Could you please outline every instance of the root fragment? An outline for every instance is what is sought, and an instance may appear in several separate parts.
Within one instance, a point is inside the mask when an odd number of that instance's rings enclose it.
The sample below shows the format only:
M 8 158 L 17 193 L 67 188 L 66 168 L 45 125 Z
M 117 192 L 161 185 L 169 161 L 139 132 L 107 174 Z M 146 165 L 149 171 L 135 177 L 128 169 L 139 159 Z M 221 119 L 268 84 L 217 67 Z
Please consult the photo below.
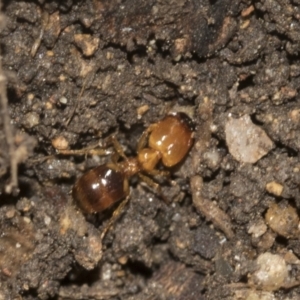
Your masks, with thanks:
M 227 214 L 223 211 L 212 201 L 203 198 L 201 193 L 203 185 L 203 179 L 199 176 L 195 176 L 191 178 L 190 182 L 192 193 L 193 203 L 196 208 L 198 212 L 205 216 L 206 219 L 214 224 L 214 226 L 222 230 L 228 239 L 232 239 L 234 237 L 234 233 L 232 229 L 232 225 L 230 219 Z

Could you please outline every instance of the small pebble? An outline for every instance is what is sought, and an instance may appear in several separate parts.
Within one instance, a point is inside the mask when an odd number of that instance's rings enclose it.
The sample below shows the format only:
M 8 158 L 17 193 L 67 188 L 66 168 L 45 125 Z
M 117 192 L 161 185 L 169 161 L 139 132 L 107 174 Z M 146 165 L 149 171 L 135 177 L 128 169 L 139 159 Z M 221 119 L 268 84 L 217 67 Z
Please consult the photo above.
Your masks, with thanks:
M 27 217 L 23 217 L 24 222 L 28 224 L 31 223 L 31 219 Z
M 266 233 L 267 229 L 267 227 L 264 221 L 262 220 L 258 220 L 253 224 L 251 224 L 250 229 L 249 227 L 248 233 L 252 235 L 255 238 L 257 238 L 261 236 Z
M 288 268 L 284 259 L 279 255 L 275 255 L 267 252 L 258 256 L 256 261 L 257 269 L 249 278 L 249 284 L 259 289 L 266 291 L 273 291 L 277 290 L 282 287 L 288 278 Z
M 118 258 L 118 262 L 122 265 L 125 265 L 128 261 L 128 257 L 124 255 L 125 256 L 122 256 Z
M 31 202 L 28 198 L 24 197 L 25 198 L 22 198 L 17 202 L 16 206 L 17 210 L 24 212 L 28 212 L 31 208 Z
M 16 212 L 14 208 L 10 209 L 6 212 L 6 218 L 9 219 L 13 218 L 14 217 Z
M 270 226 L 270 228 L 278 234 L 286 238 L 295 237 L 299 235 L 299 218 L 297 212 L 295 208 L 289 205 L 283 205 L 273 204 L 268 210 L 265 216 L 266 223 Z
M 137 108 L 137 115 L 138 119 L 141 119 L 144 114 L 149 110 L 149 106 L 148 105 L 144 105 Z
M 265 234 L 260 237 L 259 238 L 257 245 L 257 246 L 259 249 L 267 251 L 268 250 L 272 247 L 275 241 L 276 235 L 271 231 L 267 231 Z
M 272 194 L 276 196 L 281 196 L 281 195 L 283 191 L 283 185 L 280 184 L 280 183 L 273 181 L 266 184 L 266 190 L 271 194 Z
M 66 97 L 63 96 L 59 98 L 59 102 L 64 105 L 66 105 L 68 101 Z
M 53 139 L 52 140 L 51 142 L 53 147 L 57 150 L 64 150 L 68 149 L 69 145 L 69 144 L 66 138 L 62 136 L 58 136 Z
M 92 56 L 95 53 L 99 46 L 100 39 L 92 36 L 88 34 L 75 34 L 74 39 L 76 46 L 81 49 L 84 55 L 88 57 Z
M 203 158 L 204 158 L 208 166 L 213 169 L 217 167 L 220 163 L 222 158 L 219 152 L 216 148 L 211 148 L 213 149 L 210 149 L 206 152 L 203 154 Z
M 29 129 L 30 129 L 38 125 L 40 121 L 40 118 L 38 114 L 34 112 L 30 112 L 25 115 L 24 124 L 24 126 Z
M 44 221 L 45 225 L 49 226 L 51 222 L 51 218 L 49 216 L 45 216 L 44 219 Z
M 239 119 L 229 118 L 225 125 L 226 142 L 229 149 L 230 154 L 238 161 L 244 163 L 255 163 L 272 149 L 274 145 L 270 138 L 267 135 L 259 126 L 253 124 L 251 120 L 249 115 L 245 115 Z
M 284 256 L 285 261 L 289 264 L 291 264 L 300 265 L 300 261 L 296 255 L 291 251 L 293 250 L 290 250 L 286 252 Z
M 174 216 L 172 217 L 172 221 L 177 222 L 179 222 L 181 219 L 181 215 L 178 213 L 174 214 Z

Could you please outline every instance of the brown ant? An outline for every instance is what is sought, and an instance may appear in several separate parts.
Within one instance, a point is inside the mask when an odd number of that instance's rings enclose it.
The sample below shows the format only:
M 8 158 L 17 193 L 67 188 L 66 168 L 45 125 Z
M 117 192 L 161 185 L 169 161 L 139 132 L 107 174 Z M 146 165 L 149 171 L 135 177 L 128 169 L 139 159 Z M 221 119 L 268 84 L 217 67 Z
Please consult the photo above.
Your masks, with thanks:
M 111 138 L 116 152 L 112 157 L 112 162 L 101 165 L 90 170 L 83 174 L 76 182 L 72 191 L 72 195 L 75 201 L 84 213 L 94 213 L 101 212 L 123 199 L 125 199 L 114 213 L 108 226 L 104 229 L 103 236 L 127 202 L 129 198 L 129 179 L 136 174 L 142 180 L 157 191 L 162 195 L 159 184 L 153 181 L 149 176 L 162 175 L 168 175 L 169 171 L 157 169 L 157 165 L 161 161 L 163 166 L 170 168 L 182 161 L 189 151 L 193 143 L 193 134 L 192 123 L 188 116 L 183 113 L 172 113 L 163 118 L 162 120 L 149 126 L 143 133 L 138 143 L 137 152 L 137 157 L 127 157 L 124 153 L 120 145 L 115 138 Z M 61 151 L 62 154 L 72 154 L 72 151 Z M 118 161 L 121 156 L 122 160 Z

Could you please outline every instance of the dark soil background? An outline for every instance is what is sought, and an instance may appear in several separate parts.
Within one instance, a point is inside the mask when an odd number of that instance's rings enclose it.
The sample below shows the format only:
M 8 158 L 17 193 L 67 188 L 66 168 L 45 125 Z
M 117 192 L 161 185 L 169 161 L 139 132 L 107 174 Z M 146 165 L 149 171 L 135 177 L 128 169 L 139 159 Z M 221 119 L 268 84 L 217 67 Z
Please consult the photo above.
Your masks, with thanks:
M 0 76 L 1 117 L 0 122 L 0 299 L 188 299 L 300 299 L 300 241 L 299 237 L 300 181 L 300 97 L 300 0 L 233 1 L 229 0 L 120 0 L 54 1 L 37 0 L 33 1 L 4 1 L 0 19 L 2 64 Z M 57 148 L 81 149 L 105 140 L 114 133 L 128 156 L 134 156 L 138 139 L 145 128 L 161 119 L 170 111 L 184 111 L 193 119 L 195 126 L 195 143 L 186 160 L 171 172 L 173 184 L 157 177 L 164 192 L 173 203 L 166 205 L 156 193 L 133 178 L 130 200 L 120 217 L 102 241 L 101 234 L 114 209 L 92 216 L 84 216 L 73 203 L 70 192 L 77 177 L 89 169 L 109 160 L 109 156 L 71 155 L 57 155 Z M 265 153 L 251 163 L 235 157 L 225 131 L 229 116 L 237 119 L 249 115 L 251 124 L 266 133 L 273 145 L 269 148 L 259 145 Z M 287 268 L 265 284 L 255 277 L 258 269 L 258 256 L 269 252 L 282 260 Z

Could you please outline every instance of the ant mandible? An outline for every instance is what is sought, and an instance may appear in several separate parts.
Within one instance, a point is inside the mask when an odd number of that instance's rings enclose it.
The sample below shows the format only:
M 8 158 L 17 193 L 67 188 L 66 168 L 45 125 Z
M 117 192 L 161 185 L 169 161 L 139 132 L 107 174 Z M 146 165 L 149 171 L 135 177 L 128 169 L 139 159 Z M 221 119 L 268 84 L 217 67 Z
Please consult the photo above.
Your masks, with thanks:
M 173 113 L 166 116 L 160 121 L 149 126 L 143 133 L 138 143 L 137 152 L 137 157 L 127 157 L 124 153 L 120 145 L 115 138 L 111 138 L 116 152 L 112 157 L 112 161 L 94 168 L 83 174 L 76 182 L 72 191 L 72 195 L 75 201 L 84 213 L 94 213 L 101 212 L 123 199 L 125 199 L 114 213 L 114 220 L 129 199 L 129 180 L 133 175 L 138 175 L 142 181 L 151 186 L 162 195 L 159 185 L 151 179 L 151 176 L 160 175 L 167 175 L 169 171 L 157 169 L 157 165 L 161 161 L 163 166 L 167 168 L 173 167 L 183 160 L 189 151 L 193 143 L 193 127 L 190 119 L 185 113 Z M 123 159 L 119 162 L 120 157 Z M 113 220 L 108 223 L 113 223 Z

